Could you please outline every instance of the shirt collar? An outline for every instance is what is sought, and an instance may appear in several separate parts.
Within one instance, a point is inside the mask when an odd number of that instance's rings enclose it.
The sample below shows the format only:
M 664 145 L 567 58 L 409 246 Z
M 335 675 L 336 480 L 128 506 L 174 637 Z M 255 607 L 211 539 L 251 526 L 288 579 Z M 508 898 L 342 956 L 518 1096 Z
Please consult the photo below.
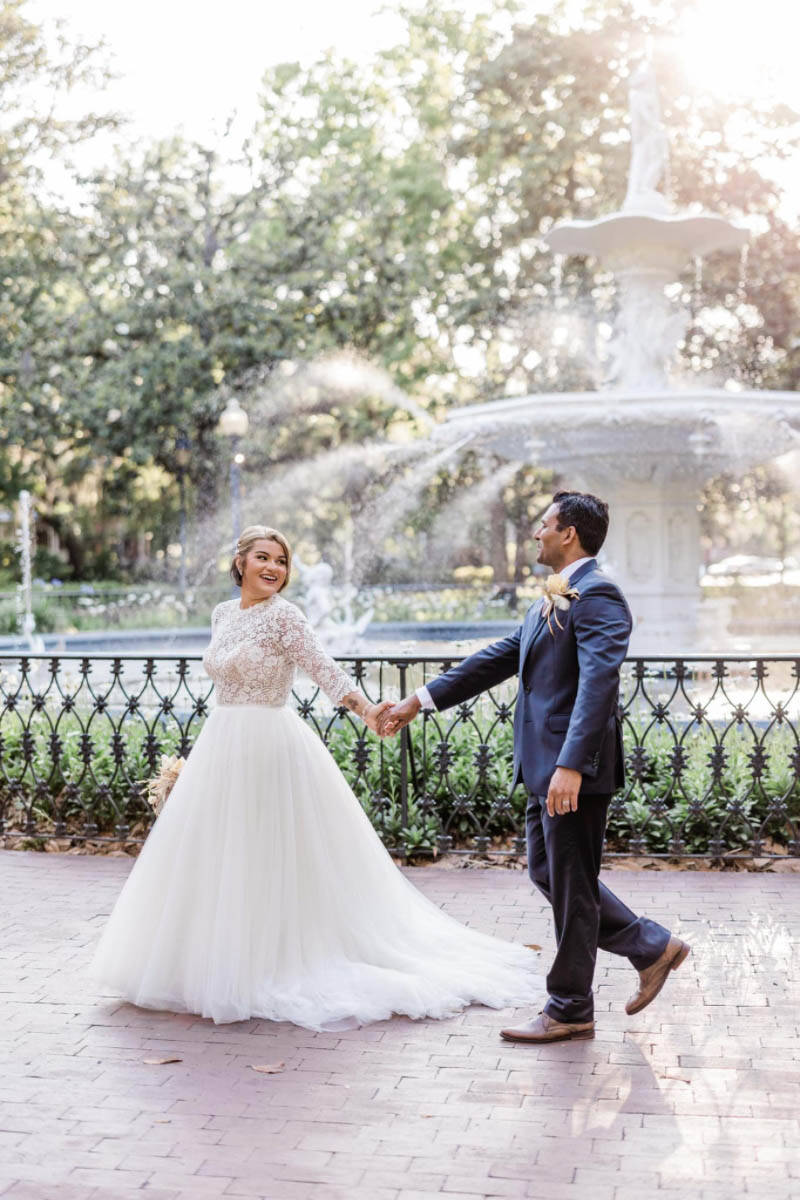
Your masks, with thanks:
M 591 560 L 592 556 L 584 556 L 570 563 L 559 572 L 561 576 L 569 580 L 576 571 L 582 566 Z

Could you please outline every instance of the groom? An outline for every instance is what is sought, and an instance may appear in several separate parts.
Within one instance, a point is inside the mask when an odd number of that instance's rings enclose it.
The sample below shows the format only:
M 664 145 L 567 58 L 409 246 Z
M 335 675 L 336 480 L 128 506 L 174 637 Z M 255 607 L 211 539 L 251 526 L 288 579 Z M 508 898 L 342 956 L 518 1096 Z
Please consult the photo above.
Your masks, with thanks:
M 598 947 L 628 957 L 640 976 L 637 990 L 625 1007 L 633 1015 L 650 1003 L 689 953 L 689 946 L 651 919 L 637 916 L 599 880 L 606 819 L 612 795 L 625 782 L 619 699 L 619 674 L 628 646 L 632 623 L 629 608 L 619 588 L 599 570 L 595 559 L 608 530 L 608 506 L 592 494 L 558 491 L 535 533 L 539 548 L 537 561 L 558 573 L 548 579 L 544 599 L 531 607 L 522 625 L 511 635 L 470 656 L 385 713 L 378 731 L 392 734 L 410 722 L 422 708 L 446 710 L 517 674 L 520 683 L 514 719 L 514 785 L 522 780 L 528 792 L 526 823 L 529 878 L 552 905 L 558 949 L 546 981 L 549 995 L 542 1013 L 525 1024 L 500 1031 L 506 1040 L 534 1043 L 594 1037 L 592 982 Z

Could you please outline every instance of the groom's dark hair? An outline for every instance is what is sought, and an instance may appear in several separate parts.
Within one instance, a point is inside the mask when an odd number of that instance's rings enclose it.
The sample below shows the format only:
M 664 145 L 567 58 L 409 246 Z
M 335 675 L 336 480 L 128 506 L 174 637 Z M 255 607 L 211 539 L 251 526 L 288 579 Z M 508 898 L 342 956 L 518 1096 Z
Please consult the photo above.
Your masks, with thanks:
M 582 548 L 591 556 L 597 555 L 605 540 L 609 523 L 609 505 L 592 494 L 561 490 L 554 495 L 553 502 L 558 508 L 557 529 L 562 530 L 570 526 L 574 527 Z

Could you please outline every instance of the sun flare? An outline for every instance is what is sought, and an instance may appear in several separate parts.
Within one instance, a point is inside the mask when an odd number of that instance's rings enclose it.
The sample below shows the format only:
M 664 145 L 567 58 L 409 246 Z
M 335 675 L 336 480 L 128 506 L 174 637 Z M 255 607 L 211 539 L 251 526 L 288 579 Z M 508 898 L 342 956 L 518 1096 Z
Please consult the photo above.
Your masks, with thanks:
M 749 0 L 698 0 L 685 16 L 678 34 L 681 57 L 688 75 L 698 85 L 703 85 L 722 98 L 733 96 L 747 96 L 753 99 L 789 104 L 800 109 L 800 75 L 797 70 L 797 47 L 800 42 L 800 6 L 783 0 L 760 0 L 756 6 Z

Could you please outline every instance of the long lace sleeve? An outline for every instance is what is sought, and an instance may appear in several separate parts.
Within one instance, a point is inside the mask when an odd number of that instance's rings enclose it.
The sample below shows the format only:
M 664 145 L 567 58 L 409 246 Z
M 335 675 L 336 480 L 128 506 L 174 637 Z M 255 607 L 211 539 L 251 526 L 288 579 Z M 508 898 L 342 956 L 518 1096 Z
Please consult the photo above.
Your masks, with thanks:
M 324 649 L 317 635 L 302 612 L 294 605 L 287 602 L 274 617 L 283 627 L 281 631 L 281 642 L 286 655 L 320 687 L 334 704 L 339 704 L 345 695 L 358 689 L 354 680 L 337 665 Z

